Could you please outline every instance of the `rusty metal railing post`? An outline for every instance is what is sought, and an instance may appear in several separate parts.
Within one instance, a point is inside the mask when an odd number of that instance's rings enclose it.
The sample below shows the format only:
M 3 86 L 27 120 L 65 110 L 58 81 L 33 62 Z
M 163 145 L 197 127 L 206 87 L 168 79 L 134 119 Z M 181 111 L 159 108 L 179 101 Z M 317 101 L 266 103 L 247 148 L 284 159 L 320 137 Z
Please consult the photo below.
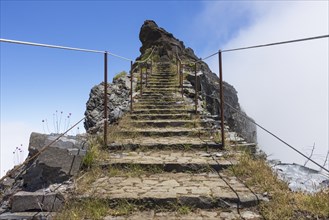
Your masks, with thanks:
M 177 75 L 179 75 L 179 60 L 180 59 L 176 58 L 177 71 Z
M 131 61 L 130 64 L 130 87 L 131 85 L 130 90 L 130 101 L 131 99 L 130 108 L 131 113 L 133 110 L 133 68 L 132 70 L 133 61 Z
M 196 62 L 194 68 L 195 72 L 194 70 L 195 74 L 195 114 L 197 114 L 198 98 L 198 84 L 197 80 L 198 82 L 197 77 L 197 64 Z
M 178 83 L 177 87 L 175 86 L 176 87 L 175 91 L 177 92 L 179 90 L 180 86 L 180 77 L 179 64 L 179 60 L 177 56 L 176 55 L 176 59 L 177 71 L 177 80 L 178 78 L 177 83 Z
M 183 69 L 184 67 L 182 63 L 180 63 L 180 81 L 181 93 L 183 99 Z
M 146 72 L 146 83 L 145 87 L 148 87 L 148 71 L 149 65 L 147 61 L 145 65 L 146 65 L 145 72 L 146 70 L 145 74 Z
M 222 147 L 225 148 L 225 139 L 224 122 L 224 103 L 223 86 L 223 81 L 222 64 L 222 52 L 220 49 L 218 55 L 219 59 L 219 77 L 220 95 L 220 109 L 221 127 L 221 133 L 222 143 Z
M 143 78 L 142 69 L 142 65 L 140 65 L 140 96 L 142 96 L 142 90 L 143 84 L 142 86 L 143 81 L 142 76 Z
M 104 146 L 107 147 L 107 138 L 108 120 L 108 115 L 107 102 L 108 104 L 107 91 L 108 77 L 107 68 L 108 70 L 107 63 L 107 59 L 108 55 L 107 51 L 105 51 L 104 56 Z

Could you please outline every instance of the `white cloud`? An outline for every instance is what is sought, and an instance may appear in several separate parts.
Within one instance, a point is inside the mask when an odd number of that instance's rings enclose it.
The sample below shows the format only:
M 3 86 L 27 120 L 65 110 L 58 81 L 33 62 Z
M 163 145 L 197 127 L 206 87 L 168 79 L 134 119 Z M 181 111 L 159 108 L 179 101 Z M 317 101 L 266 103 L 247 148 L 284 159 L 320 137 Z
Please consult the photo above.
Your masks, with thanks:
M 223 54 L 223 62 L 224 80 L 232 84 L 237 90 L 242 107 L 258 122 L 304 152 L 309 153 L 305 147 L 310 146 L 315 142 L 317 159 L 321 164 L 321 159 L 328 150 L 328 59 L 328 38 L 324 39 L 284 45 Z M 295 2 L 274 3 L 254 2 L 247 7 L 253 7 L 253 12 L 248 11 L 254 19 L 249 25 L 240 28 L 237 32 L 236 36 L 221 48 L 233 48 L 315 36 L 328 34 L 329 5 L 327 1 L 297 1 Z M 264 150 L 275 158 L 279 158 L 284 161 L 301 163 L 305 160 L 271 137 L 259 131 L 259 141 Z M 209 60 L 209 65 L 216 73 L 218 69 L 217 59 Z M 220 4 L 209 4 L 208 9 L 212 8 L 209 12 L 212 16 Z M 220 32 L 213 31 L 212 41 L 218 42 L 216 37 Z M 207 51 L 204 55 L 212 53 L 215 49 Z M 215 23 L 216 17 L 212 17 L 211 23 Z M 226 13 L 227 18 L 235 14 Z M 204 30 L 211 33 L 212 29 Z M 207 11 L 201 13 L 206 16 Z
M 1 122 L 1 140 L 0 157 L 1 165 L 0 163 L 1 169 L 0 176 L 2 176 L 15 165 L 19 163 L 24 161 L 28 154 L 28 149 L 29 139 L 31 132 L 35 130 L 30 126 L 26 123 L 22 122 Z M 17 151 L 16 148 L 17 147 L 21 148 L 22 152 Z M 12 153 L 15 152 L 15 154 Z

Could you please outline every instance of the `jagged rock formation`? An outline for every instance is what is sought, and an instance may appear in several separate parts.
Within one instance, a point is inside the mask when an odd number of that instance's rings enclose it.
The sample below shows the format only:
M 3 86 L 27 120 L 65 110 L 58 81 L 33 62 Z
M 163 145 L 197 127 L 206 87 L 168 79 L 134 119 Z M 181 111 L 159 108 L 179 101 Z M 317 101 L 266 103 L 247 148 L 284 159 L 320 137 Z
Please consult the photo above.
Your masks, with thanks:
M 192 63 L 199 60 L 191 48 L 186 48 L 183 42 L 174 37 L 172 34 L 161 28 L 153 21 L 147 19 L 142 26 L 139 36 L 142 45 L 140 49 L 141 55 L 135 60 L 142 60 L 149 56 L 154 47 L 153 58 L 154 61 L 169 62 L 175 61 L 179 57 L 185 63 Z M 256 134 L 256 126 L 244 117 L 228 106 L 233 107 L 239 111 L 243 112 L 239 104 L 237 92 L 233 86 L 224 81 L 224 100 L 228 105 L 224 105 L 224 117 L 227 124 L 231 129 L 248 141 L 256 143 L 257 139 Z M 198 68 L 203 74 L 199 77 L 198 82 L 200 82 L 200 102 L 205 101 L 206 105 L 202 106 L 212 115 L 220 115 L 220 109 L 218 76 L 211 71 L 206 63 L 200 61 Z M 108 93 L 109 101 L 108 105 L 109 113 L 108 119 L 110 124 L 116 121 L 125 114 L 129 109 L 129 91 L 130 85 L 128 77 L 120 78 L 109 85 Z M 89 133 L 97 133 L 103 129 L 103 116 L 104 108 L 103 101 L 104 87 L 102 83 L 92 89 L 87 104 L 85 128 Z M 193 98 L 194 94 L 194 88 L 195 80 L 194 76 L 189 76 L 185 84 L 186 88 L 190 87 L 190 89 L 185 89 L 186 96 Z
M 183 42 L 175 38 L 172 34 L 161 28 L 153 21 L 147 19 L 141 28 L 140 35 L 140 39 L 142 43 L 140 50 L 142 54 L 137 60 L 141 60 L 146 57 L 147 57 L 152 47 L 154 47 L 154 55 L 155 59 L 163 61 L 173 61 L 177 59 L 177 54 L 180 60 L 181 59 L 183 63 L 192 63 L 196 61 L 200 61 L 194 53 L 194 51 L 190 48 L 186 48 Z M 242 111 L 238 101 L 237 92 L 232 85 L 224 82 L 224 100 L 228 105 L 224 105 L 224 118 L 230 128 L 237 133 L 250 142 L 256 142 L 256 126 L 245 118 L 240 116 L 236 111 L 229 107 L 229 105 L 240 111 Z M 198 70 L 201 70 L 203 74 L 200 77 L 198 81 L 201 82 L 201 95 L 200 99 L 206 101 L 206 105 L 205 108 L 213 115 L 220 115 L 219 100 L 219 81 L 218 76 L 211 71 L 206 63 L 201 61 L 198 65 Z M 191 83 L 194 89 L 195 77 L 187 77 L 187 80 Z
M 193 50 L 190 48 L 185 48 L 184 43 L 175 38 L 172 34 L 161 28 L 153 21 L 149 20 L 144 22 L 139 35 L 140 40 L 142 43 L 142 47 L 140 48 L 141 56 L 137 60 L 141 59 L 149 48 L 155 47 L 156 49 L 155 54 L 162 58 L 163 61 L 168 61 L 176 59 L 176 51 L 180 55 L 182 55 L 188 59 L 196 60 L 198 59 L 195 55 Z

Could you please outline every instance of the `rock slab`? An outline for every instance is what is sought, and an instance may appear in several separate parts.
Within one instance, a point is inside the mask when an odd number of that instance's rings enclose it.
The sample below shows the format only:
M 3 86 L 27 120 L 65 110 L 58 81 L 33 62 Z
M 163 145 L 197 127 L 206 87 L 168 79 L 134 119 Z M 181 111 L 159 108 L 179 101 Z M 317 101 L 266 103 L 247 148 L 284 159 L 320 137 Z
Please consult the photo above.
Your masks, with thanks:
M 36 211 L 34 210 L 43 211 L 48 211 L 46 212 L 53 211 L 58 211 L 63 204 L 63 200 L 64 200 L 59 194 L 55 193 L 33 192 L 31 192 L 21 191 L 12 196 L 12 203 L 11 212 L 15 212 Z
M 51 184 L 64 182 L 73 176 L 78 173 L 84 155 L 85 155 L 87 146 L 86 142 L 75 137 L 63 136 L 56 142 L 47 147 L 33 162 L 27 169 L 22 177 L 24 190 L 29 191 L 34 191 L 48 187 Z M 30 137 L 29 150 L 29 156 L 33 156 L 43 148 L 53 142 L 59 135 L 50 135 L 35 133 L 33 132 Z

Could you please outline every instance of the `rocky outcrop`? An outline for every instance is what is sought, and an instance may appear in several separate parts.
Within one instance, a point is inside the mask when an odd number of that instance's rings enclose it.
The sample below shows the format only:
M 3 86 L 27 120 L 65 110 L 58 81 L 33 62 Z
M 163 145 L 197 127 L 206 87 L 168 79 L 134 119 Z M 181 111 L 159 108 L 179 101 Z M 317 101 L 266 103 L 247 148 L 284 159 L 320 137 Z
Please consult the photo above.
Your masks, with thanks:
M 186 48 L 183 42 L 176 38 L 172 34 L 161 28 L 153 21 L 148 20 L 142 25 L 139 37 L 143 47 L 140 48 L 141 56 L 136 59 L 141 60 L 148 56 L 152 48 L 154 48 L 153 61 L 175 61 L 178 56 L 182 63 L 192 63 L 196 61 L 199 61 L 197 69 L 203 73 L 199 77 L 198 82 L 200 82 L 199 89 L 201 91 L 199 99 L 206 102 L 206 110 L 213 115 L 220 115 L 219 104 L 220 104 L 219 97 L 219 79 L 217 75 L 211 71 L 207 64 L 199 59 L 191 48 Z M 224 117 L 226 122 L 231 129 L 236 132 L 248 141 L 251 142 L 256 142 L 256 127 L 249 119 L 250 119 L 241 109 L 238 99 L 237 92 L 233 86 L 225 82 L 224 83 L 224 98 L 225 102 L 224 111 Z M 195 76 L 187 77 L 193 89 L 195 84 Z M 193 70 L 192 66 L 185 66 L 185 72 L 192 72 Z M 193 94 L 186 88 L 187 96 L 193 99 Z M 235 109 L 244 114 L 244 116 L 242 116 L 234 110 Z
M 86 152 L 87 144 L 84 140 L 80 140 L 75 137 L 65 136 L 62 137 L 56 142 L 52 144 L 35 159 L 22 176 L 23 184 L 23 189 L 27 191 L 33 191 L 47 187 L 51 184 L 57 183 L 61 183 L 68 180 L 73 176 L 77 174 L 81 166 L 82 159 Z M 29 150 L 30 156 L 32 156 L 40 151 L 44 147 L 48 145 L 57 139 L 58 135 L 50 135 L 35 133 L 33 132 L 30 137 Z
M 51 212 L 58 211 L 65 201 L 65 193 L 71 190 L 73 186 L 71 179 L 78 173 L 84 156 L 88 146 L 84 136 L 67 136 L 61 137 L 58 141 L 54 142 L 58 137 L 58 133 L 49 135 L 36 133 L 32 133 L 30 137 L 29 148 L 29 155 L 25 164 L 18 169 L 9 172 L 8 176 L 0 184 L 0 188 L 1 192 L 0 197 L 0 219 L 23 219 L 12 213 L 19 212 Z M 21 213 L 17 215 L 25 215 L 28 213 Z M 41 154 L 36 156 L 37 152 Z M 32 219 L 27 217 L 24 219 Z
M 113 80 L 113 83 L 108 84 L 107 94 L 108 98 L 108 120 L 110 124 L 118 120 L 129 108 L 130 100 L 129 96 L 130 88 L 130 78 L 125 75 Z M 104 116 L 104 83 L 100 83 L 99 85 L 94 86 L 91 90 L 85 113 L 86 118 L 84 124 L 86 131 L 91 134 L 95 134 L 103 130 L 103 126 L 104 124 L 103 120 Z
M 176 59 L 176 53 L 183 55 L 188 59 L 196 60 L 198 59 L 191 48 L 185 48 L 184 43 L 173 36 L 174 35 L 159 27 L 154 21 L 150 20 L 146 20 L 142 26 L 140 31 L 139 38 L 142 43 L 142 47 L 140 48 L 141 56 L 135 60 L 139 60 L 143 58 L 148 53 L 150 48 L 155 48 L 155 53 L 159 59 L 166 61 L 170 61 Z
M 141 55 L 135 60 L 143 60 L 150 55 L 151 51 L 154 49 L 152 59 L 156 62 L 172 62 L 177 61 L 177 55 L 183 63 L 192 63 L 199 60 L 198 69 L 203 74 L 199 76 L 198 82 L 200 82 L 199 88 L 200 102 L 205 102 L 205 108 L 211 115 L 220 115 L 220 109 L 218 76 L 211 71 L 207 64 L 199 59 L 191 48 L 186 48 L 183 42 L 173 36 L 173 35 L 157 25 L 154 21 L 148 20 L 142 25 L 139 36 L 142 45 L 140 49 Z M 224 117 L 227 124 L 232 130 L 236 132 L 249 142 L 256 142 L 256 126 L 248 120 L 249 118 L 246 114 L 242 116 L 233 109 L 243 112 L 239 104 L 237 92 L 233 86 L 224 81 L 224 98 L 225 102 L 224 111 Z M 130 98 L 129 99 L 130 80 L 126 75 L 116 80 L 108 86 L 108 111 L 109 113 L 108 120 L 110 124 L 118 120 L 123 114 L 129 110 Z M 94 134 L 103 130 L 104 104 L 104 84 L 102 83 L 92 88 L 89 99 L 87 103 L 86 118 L 84 125 L 88 133 Z M 194 76 L 187 78 L 191 85 L 191 89 L 186 89 L 186 96 L 193 98 L 193 92 L 190 91 L 194 89 L 195 81 Z M 184 70 L 191 73 L 194 69 L 190 66 L 186 66 Z
M 233 86 L 226 82 L 223 82 L 224 98 L 224 119 L 228 125 L 231 129 L 239 134 L 245 139 L 249 142 L 257 143 L 256 126 L 250 121 L 254 121 L 241 109 L 239 102 L 236 89 Z M 203 73 L 198 81 L 200 81 L 200 85 L 203 98 L 206 103 L 206 108 L 211 114 L 216 115 L 220 115 L 220 103 L 219 96 L 220 98 L 219 87 L 219 79 L 217 75 L 211 72 L 207 64 L 201 63 L 200 67 L 200 71 Z M 239 114 L 237 111 L 238 111 L 244 115 Z

